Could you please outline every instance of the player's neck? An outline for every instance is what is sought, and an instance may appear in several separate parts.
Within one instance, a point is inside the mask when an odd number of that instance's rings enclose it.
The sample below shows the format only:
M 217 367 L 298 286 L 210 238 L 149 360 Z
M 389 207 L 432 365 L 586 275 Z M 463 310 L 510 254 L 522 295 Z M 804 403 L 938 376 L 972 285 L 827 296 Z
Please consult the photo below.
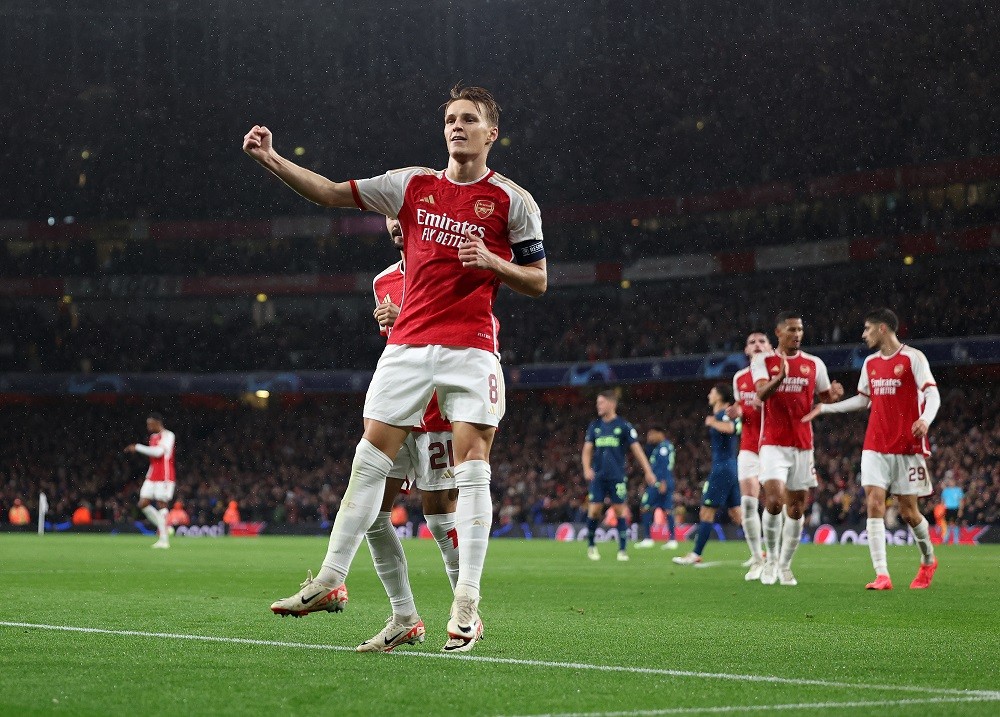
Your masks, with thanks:
M 448 179 L 459 184 L 466 184 L 473 183 L 483 178 L 488 172 L 485 153 L 481 155 L 464 159 L 458 159 L 453 156 L 449 158 L 448 167 L 445 174 Z
M 605 423 L 613 421 L 617 418 L 617 412 L 613 412 L 605 416 L 600 416 L 601 420 L 605 422 Z
M 783 347 L 779 346 L 779 352 L 783 355 L 787 357 L 791 357 L 797 355 L 801 348 L 796 347 Z
M 882 354 L 886 356 L 890 356 L 896 353 L 900 349 L 902 345 L 896 336 L 892 336 L 885 339 L 879 349 Z

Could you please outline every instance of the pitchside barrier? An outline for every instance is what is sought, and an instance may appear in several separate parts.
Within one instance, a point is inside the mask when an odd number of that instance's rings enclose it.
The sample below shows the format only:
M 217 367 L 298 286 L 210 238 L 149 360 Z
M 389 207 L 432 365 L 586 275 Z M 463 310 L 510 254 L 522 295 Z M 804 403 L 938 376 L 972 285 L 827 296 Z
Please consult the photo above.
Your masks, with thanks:
M 174 538 L 254 537 L 264 535 L 293 535 L 329 537 L 330 523 L 309 522 L 292 525 L 247 521 L 228 526 L 224 523 L 175 527 Z M 588 536 L 587 523 L 566 522 L 540 524 L 518 523 L 495 523 L 492 530 L 492 538 L 552 539 L 564 542 L 586 541 Z M 801 542 L 825 545 L 867 545 L 867 534 L 864 523 L 851 524 L 824 524 L 804 528 Z M 142 521 L 114 524 L 105 522 L 82 526 L 64 522 L 44 521 L 46 533 L 78 533 L 141 534 L 154 538 L 157 534 Z M 959 530 L 959 544 L 974 545 L 984 543 L 1000 543 L 1000 524 L 961 526 Z M 432 539 L 425 523 L 412 521 L 395 527 L 400 538 Z M 730 524 L 715 524 L 713 538 L 722 541 L 744 541 L 743 530 Z M 906 526 L 886 529 L 887 544 L 908 545 L 915 541 Z M 618 528 L 602 525 L 595 531 L 596 542 L 618 541 Z M 696 523 L 681 523 L 675 527 L 678 541 L 692 540 Z M 654 525 L 651 531 L 653 540 L 661 542 L 668 540 L 666 525 Z M 14 526 L 0 523 L 0 532 L 35 532 L 35 526 Z M 939 545 L 943 542 L 941 529 L 935 525 L 930 528 L 932 542 Z M 633 542 L 638 539 L 638 525 L 631 524 L 628 539 Z

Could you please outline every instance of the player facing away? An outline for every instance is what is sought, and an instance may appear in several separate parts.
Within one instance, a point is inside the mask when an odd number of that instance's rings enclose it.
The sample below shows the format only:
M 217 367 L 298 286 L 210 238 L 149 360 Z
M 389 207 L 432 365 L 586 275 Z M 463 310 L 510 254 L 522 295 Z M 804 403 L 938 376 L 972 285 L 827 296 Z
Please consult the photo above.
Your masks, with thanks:
M 758 580 L 764 568 L 761 522 L 759 510 L 760 476 L 759 449 L 761 422 L 761 405 L 749 366 L 734 374 L 732 389 L 736 401 L 726 412 L 731 419 L 742 418 L 738 462 L 738 472 L 744 533 L 750 552 L 749 562 L 743 566 L 750 568 L 744 577 L 748 581 Z M 744 352 L 751 362 L 756 355 L 770 355 L 773 351 L 766 333 L 754 331 L 749 334 L 746 341 Z
M 667 520 L 669 539 L 662 548 L 677 549 L 675 517 L 673 513 L 674 502 L 673 497 L 675 486 L 674 469 L 676 457 L 676 451 L 673 443 L 667 439 L 665 428 L 656 425 L 647 431 L 645 443 L 649 452 L 649 462 L 656 479 L 656 483 L 647 486 L 642 498 L 641 507 L 641 521 L 642 533 L 645 537 L 634 546 L 638 548 L 645 548 L 654 546 L 651 533 L 655 510 L 659 507 L 664 513 Z
M 762 407 L 762 426 L 759 452 L 760 474 L 765 500 L 762 528 L 767 555 L 760 579 L 763 584 L 772 585 L 780 579 L 781 585 L 794 586 L 798 584 L 791 570 L 791 563 L 800 542 L 803 523 L 803 514 L 810 489 L 817 486 L 813 454 L 813 437 L 811 425 L 800 420 L 812 409 L 814 394 L 822 403 L 832 403 L 844 395 L 840 382 L 831 382 L 824 361 L 800 350 L 805 327 L 800 315 L 789 310 L 777 314 L 775 331 L 779 346 L 773 355 L 756 354 L 751 361 L 751 373 Z M 786 517 L 782 525 L 783 505 Z
M 392 612 L 383 630 L 357 647 L 357 651 L 390 651 L 401 644 L 415 644 L 425 640 L 425 625 L 418 615 L 408 577 L 408 568 L 402 545 L 390 519 L 393 503 L 399 492 L 408 493 L 413 486 L 421 491 L 422 506 L 428 528 L 440 548 L 453 592 L 458 578 L 459 558 L 455 514 L 458 495 L 454 478 L 452 426 L 441 416 L 435 393 L 421 421 L 407 436 L 387 476 L 381 509 L 375 521 L 365 534 L 376 570 L 389 596 Z M 402 258 L 378 274 L 372 282 L 376 305 L 373 313 L 383 336 L 390 336 L 402 303 L 405 269 L 402 229 L 397 219 L 385 218 L 390 239 Z
M 693 551 L 687 555 L 674 557 L 673 562 L 680 565 L 693 565 L 701 562 L 704 548 L 712 532 L 717 512 L 721 508 L 727 509 L 731 518 L 737 526 L 742 523 L 740 490 L 737 469 L 737 456 L 740 444 L 741 418 L 731 419 L 726 410 L 734 404 L 732 387 L 726 383 L 718 383 L 710 391 L 707 398 L 712 413 L 704 419 L 710 438 L 712 457 L 712 469 L 703 486 L 703 496 Z
M 610 501 L 617 518 L 617 529 L 619 540 L 618 561 L 629 561 L 626 549 L 628 526 L 625 516 L 625 501 L 627 497 L 627 476 L 625 468 L 626 449 L 643 470 L 647 485 L 655 485 L 656 477 L 638 440 L 638 434 L 632 425 L 617 415 L 618 396 L 611 389 L 599 393 L 596 400 L 597 419 L 591 422 L 587 429 L 581 458 L 585 478 L 589 481 L 588 502 L 588 557 L 592 560 L 600 560 L 600 555 L 595 543 L 595 535 L 606 500 Z
M 821 413 L 839 413 L 871 408 L 862 451 L 861 481 L 866 493 L 868 543 L 876 578 L 865 587 L 874 590 L 892 590 L 892 584 L 887 565 L 885 527 L 884 519 L 887 494 L 895 495 L 901 518 L 910 526 L 921 555 L 920 568 L 910 587 L 917 590 L 929 587 L 938 564 L 930 538 L 928 522 L 919 509 L 918 498 L 932 494 L 931 480 L 925 458 L 930 455 L 927 434 L 940 406 L 940 395 L 926 358 L 922 352 L 902 344 L 897 337 L 898 318 L 890 309 L 871 310 L 865 317 L 862 337 L 869 348 L 877 351 L 866 358 L 859 379 L 857 396 L 831 404 L 820 404 L 800 420 L 808 422 Z
M 442 414 L 452 422 L 456 485 L 459 491 L 455 524 L 462 551 L 444 652 L 469 652 L 482 634 L 478 611 L 481 579 L 492 520 L 489 455 L 495 431 L 505 409 L 504 384 L 499 360 L 493 302 L 501 284 L 535 298 L 548 287 L 540 212 L 530 193 L 487 167 L 487 155 L 498 136 L 499 107 L 486 89 L 456 86 L 445 104 L 443 134 L 450 159 L 444 171 L 412 166 L 368 179 L 335 183 L 282 157 L 273 148 L 271 131 L 256 125 L 244 136 L 243 150 L 302 196 L 326 207 L 358 208 L 400 219 L 406 260 L 405 300 L 368 389 L 363 413 L 367 425 L 357 447 L 348 486 L 335 520 L 326 557 L 316 580 L 307 580 L 299 592 L 277 603 L 292 604 L 323 592 L 309 603 L 319 609 L 342 586 L 360 542 L 381 508 L 386 477 L 409 431 L 421 418 L 435 390 Z
M 125 452 L 130 454 L 139 453 L 149 457 L 149 467 L 140 491 L 139 507 L 157 531 L 158 539 L 151 547 L 161 549 L 170 548 L 166 520 L 169 502 L 174 496 L 176 475 L 175 470 L 175 434 L 165 428 L 163 416 L 158 413 L 151 413 L 146 420 L 146 427 L 150 433 L 148 445 L 140 444 L 131 444 L 125 447 Z

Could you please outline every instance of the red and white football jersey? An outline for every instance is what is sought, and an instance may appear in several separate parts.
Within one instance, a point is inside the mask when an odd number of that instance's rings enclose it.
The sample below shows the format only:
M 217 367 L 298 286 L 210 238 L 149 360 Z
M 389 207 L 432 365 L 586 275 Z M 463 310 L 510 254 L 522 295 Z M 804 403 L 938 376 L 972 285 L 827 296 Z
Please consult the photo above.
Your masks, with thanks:
M 400 261 L 388 267 L 375 277 L 373 281 L 373 291 L 377 305 L 383 303 L 387 297 L 393 303 L 401 307 L 403 299 L 405 274 L 404 264 Z M 442 417 L 435 392 L 432 396 L 419 426 L 413 428 L 413 432 L 452 432 L 452 424 Z M 380 327 L 380 333 L 384 336 L 391 335 L 393 327 Z
M 788 373 L 775 393 L 766 400 L 761 411 L 762 424 L 760 446 L 770 445 L 799 448 L 803 450 L 813 448 L 813 435 L 811 423 L 802 423 L 800 419 L 812 409 L 815 395 L 829 390 L 831 385 L 826 366 L 822 360 L 813 355 L 800 351 L 788 358 Z M 765 356 L 760 354 L 752 359 L 750 368 L 753 381 L 769 380 L 780 371 L 781 358 L 774 354 Z
M 740 449 L 757 453 L 759 449 L 761 426 L 761 413 L 756 404 L 758 404 L 756 389 L 751 373 L 751 369 L 748 367 L 734 374 L 733 383 L 733 390 L 735 398 L 742 410 L 742 425 Z
M 174 459 L 175 433 L 165 429 L 161 432 L 151 434 L 148 445 L 152 448 L 159 446 L 164 447 L 164 453 L 161 457 L 149 456 L 150 464 L 145 478 L 151 482 L 175 481 L 175 466 Z
M 475 182 L 460 185 L 448 179 L 444 173 L 419 166 L 392 171 L 374 178 L 350 181 L 357 207 L 398 218 L 402 225 L 406 271 L 405 294 L 400 316 L 388 340 L 390 344 L 435 345 L 478 348 L 496 353 L 498 349 L 497 325 L 492 306 L 501 283 L 493 272 L 463 267 L 457 256 L 466 229 L 482 239 L 490 251 L 508 261 L 513 260 L 512 244 L 542 240 L 540 211 L 529 193 L 503 176 L 491 171 Z
M 919 418 L 924 406 L 923 389 L 936 385 L 925 355 L 920 351 L 904 345 L 891 356 L 883 356 L 880 351 L 866 357 L 858 383 L 858 391 L 871 399 L 871 409 L 863 449 L 886 454 L 921 455 L 930 456 L 930 450 L 926 437 L 918 439 L 912 435 L 912 425 Z

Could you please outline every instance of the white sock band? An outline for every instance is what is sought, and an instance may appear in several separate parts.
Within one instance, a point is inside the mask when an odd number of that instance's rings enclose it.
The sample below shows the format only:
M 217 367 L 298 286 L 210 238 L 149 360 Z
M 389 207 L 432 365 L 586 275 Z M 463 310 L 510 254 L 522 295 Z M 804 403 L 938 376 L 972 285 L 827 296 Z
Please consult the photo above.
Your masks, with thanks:
M 346 578 L 350 565 L 364 535 L 378 515 L 383 497 L 385 478 L 394 462 L 363 437 L 357 446 L 348 487 L 343 497 L 333 525 L 327 553 L 316 579 L 325 584 L 335 586 L 342 584 Z
M 459 571 L 455 591 L 473 599 L 480 599 L 480 584 L 492 522 L 492 500 L 489 487 L 491 472 L 488 462 L 475 460 L 462 463 L 455 470 L 456 485 L 459 491 L 456 514 L 456 528 L 461 549 L 459 553 Z
M 448 513 L 446 514 L 435 514 L 425 515 L 426 522 L 429 530 L 437 543 L 441 552 L 448 578 L 454 591 L 457 583 L 459 571 L 459 555 L 458 534 L 456 526 L 456 513 Z
M 413 596 L 408 579 L 407 563 L 400 540 L 390 520 L 390 512 L 379 512 L 374 522 L 365 534 L 373 560 L 375 569 L 388 595 L 394 614 L 399 616 L 408 617 L 416 613 Z
M 886 539 L 884 518 L 868 518 L 866 524 L 869 549 L 872 562 L 876 575 L 888 575 L 886 551 Z

